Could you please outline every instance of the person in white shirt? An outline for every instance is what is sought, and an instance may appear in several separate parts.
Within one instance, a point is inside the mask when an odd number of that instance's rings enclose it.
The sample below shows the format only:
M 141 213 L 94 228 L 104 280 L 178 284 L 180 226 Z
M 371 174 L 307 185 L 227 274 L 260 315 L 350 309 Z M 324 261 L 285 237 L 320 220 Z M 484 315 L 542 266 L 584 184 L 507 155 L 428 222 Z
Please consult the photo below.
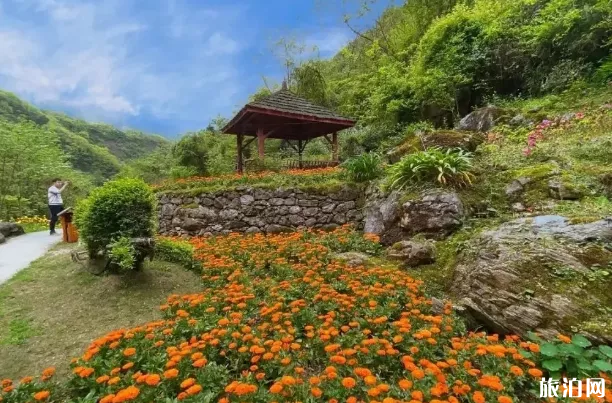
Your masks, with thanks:
M 58 220 L 58 215 L 63 209 L 62 191 L 68 186 L 69 182 L 67 181 L 63 183 L 60 178 L 55 178 L 52 185 L 48 190 L 48 203 L 50 214 L 50 234 L 52 235 L 56 234 L 55 227 L 56 223 Z

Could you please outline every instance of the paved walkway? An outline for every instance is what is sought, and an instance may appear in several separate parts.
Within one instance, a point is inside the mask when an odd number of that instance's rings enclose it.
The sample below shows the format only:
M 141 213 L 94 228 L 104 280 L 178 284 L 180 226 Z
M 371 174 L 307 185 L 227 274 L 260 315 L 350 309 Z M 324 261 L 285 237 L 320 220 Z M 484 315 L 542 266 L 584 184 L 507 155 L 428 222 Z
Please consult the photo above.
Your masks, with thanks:
M 30 263 L 44 255 L 52 246 L 62 240 L 61 231 L 60 229 L 57 235 L 51 237 L 47 231 L 35 232 L 7 239 L 6 243 L 0 245 L 0 283 L 2 283 L 10 278 L 19 271 L 29 266 Z

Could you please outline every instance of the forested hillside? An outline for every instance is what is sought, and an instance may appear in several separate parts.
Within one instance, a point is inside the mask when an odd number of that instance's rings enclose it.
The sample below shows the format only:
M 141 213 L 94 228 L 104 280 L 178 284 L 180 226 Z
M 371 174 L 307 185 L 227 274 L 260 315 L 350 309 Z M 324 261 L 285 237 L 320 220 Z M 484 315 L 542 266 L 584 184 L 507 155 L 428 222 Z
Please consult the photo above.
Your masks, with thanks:
M 45 198 L 45 190 L 52 178 L 58 176 L 72 182 L 71 191 L 67 193 L 69 203 L 85 194 L 94 186 L 116 175 L 130 163 L 139 158 L 144 158 L 157 151 L 169 148 L 170 142 L 160 136 L 146 134 L 132 130 L 122 131 L 105 124 L 88 122 L 57 113 L 41 110 L 23 101 L 11 93 L 0 91 L 0 190 L 0 220 L 27 214 L 39 214 L 44 212 Z
M 389 131 L 415 122 L 426 121 L 438 127 L 449 127 L 476 107 L 509 99 L 536 97 L 563 92 L 578 80 L 588 80 L 594 83 L 606 83 L 612 76 L 612 2 L 605 0 L 474 0 L 412 0 L 387 10 L 370 30 L 362 32 L 352 26 L 358 23 L 347 17 L 347 25 L 355 30 L 357 38 L 330 60 L 313 60 L 295 64 L 290 79 L 290 86 L 302 95 L 333 107 L 343 114 L 357 118 L 362 126 L 381 125 Z
M 27 121 L 47 128 L 52 132 L 57 133 L 61 148 L 68 155 L 68 160 L 73 167 L 94 176 L 97 181 L 108 178 L 120 171 L 121 163 L 148 155 L 161 146 L 169 144 L 169 141 L 160 136 L 147 134 L 132 130 L 122 131 L 112 126 L 99 123 L 92 123 L 77 119 L 58 113 L 41 110 L 25 102 L 11 93 L 0 90 L 0 118 L 10 122 Z

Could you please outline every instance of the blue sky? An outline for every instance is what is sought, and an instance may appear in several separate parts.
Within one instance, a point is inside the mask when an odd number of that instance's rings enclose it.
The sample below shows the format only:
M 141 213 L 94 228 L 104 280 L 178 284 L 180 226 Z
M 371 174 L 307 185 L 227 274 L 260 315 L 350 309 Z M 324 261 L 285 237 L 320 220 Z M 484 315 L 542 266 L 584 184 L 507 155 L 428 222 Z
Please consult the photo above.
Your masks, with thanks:
M 0 0 L 0 88 L 10 91 L 42 108 L 61 111 L 73 116 L 175 137 L 188 131 L 204 128 L 216 115 L 230 117 L 262 83 L 262 75 L 277 81 L 282 80 L 283 70 L 278 58 L 273 55 L 274 44 L 281 38 L 293 38 L 310 48 L 317 46 L 321 57 L 329 57 L 354 37 L 343 21 L 343 15 L 354 13 L 358 0 L 30 0 Z M 360 27 L 368 26 L 383 8 L 385 1 L 379 0 L 370 15 L 357 22 Z

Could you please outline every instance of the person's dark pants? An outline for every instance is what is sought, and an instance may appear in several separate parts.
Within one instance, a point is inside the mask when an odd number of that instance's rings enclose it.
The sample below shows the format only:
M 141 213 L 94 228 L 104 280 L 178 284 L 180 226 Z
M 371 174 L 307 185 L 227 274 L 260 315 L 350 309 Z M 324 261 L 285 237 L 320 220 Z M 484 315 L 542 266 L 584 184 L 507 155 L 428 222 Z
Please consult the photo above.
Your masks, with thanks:
M 49 205 L 50 217 L 50 224 L 49 228 L 51 233 L 55 233 L 55 226 L 58 220 L 58 213 L 59 213 L 64 210 L 62 205 Z

